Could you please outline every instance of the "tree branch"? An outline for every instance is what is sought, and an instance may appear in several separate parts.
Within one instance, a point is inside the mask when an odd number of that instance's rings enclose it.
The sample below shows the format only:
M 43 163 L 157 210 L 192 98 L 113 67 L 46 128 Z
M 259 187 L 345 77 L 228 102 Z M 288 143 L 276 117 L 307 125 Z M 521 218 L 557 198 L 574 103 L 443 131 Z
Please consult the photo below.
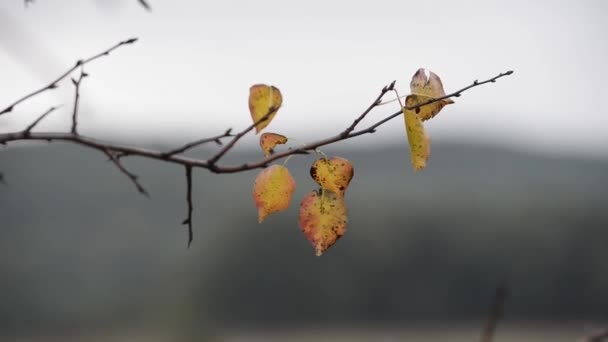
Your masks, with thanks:
M 188 249 L 193 241 L 193 231 L 192 227 L 193 223 L 192 218 L 193 207 L 192 196 L 192 166 L 185 166 L 186 173 L 187 193 L 186 199 L 188 208 L 187 217 L 182 223 L 182 225 L 188 225 Z
M 29 99 L 46 91 L 57 88 L 59 83 L 67 77 L 74 71 L 78 68 L 96 60 L 101 57 L 109 55 L 113 51 L 122 46 L 135 43 L 139 38 L 132 38 L 120 42 L 109 48 L 101 52 L 86 59 L 82 60 L 78 60 L 74 66 L 70 68 L 50 83 L 47 85 L 24 96 L 20 98 L 0 111 L 0 116 L 1 116 L 12 111 L 15 106 Z
M 33 122 L 24 129 L 23 132 L 24 134 L 29 135 L 32 129 L 41 121 L 48 115 L 60 107 L 56 106 L 54 106 L 49 109 L 41 115 Z
M 129 171 L 123 166 L 121 162 L 111 151 L 107 149 L 103 149 L 103 151 L 119 170 L 120 171 L 127 176 L 134 185 L 140 194 L 144 195 L 149 198 L 149 194 L 145 188 L 139 183 L 138 179 L 139 177 Z
M 58 107 L 52 107 L 40 116 L 22 131 L 5 133 L 0 133 L 0 144 L 5 145 L 12 142 L 23 141 L 45 141 L 52 142 L 56 141 L 72 143 L 100 151 L 106 155 L 122 173 L 126 175 L 140 193 L 149 197 L 148 191 L 138 182 L 138 176 L 127 170 L 121 162 L 124 157 L 135 156 L 167 162 L 183 166 L 186 171 L 187 195 L 188 214 L 183 223 L 188 225 L 189 236 L 188 241 L 188 247 L 193 240 L 192 223 L 192 169 L 197 168 L 206 169 L 215 173 L 236 173 L 266 167 L 271 162 L 298 154 L 305 154 L 320 147 L 366 134 L 375 133 L 378 128 L 398 116 L 402 116 L 402 110 L 388 116 L 363 129 L 356 130 L 357 126 L 362 122 L 373 109 L 382 104 L 382 99 L 386 93 L 394 90 L 395 82 L 383 87 L 376 99 L 351 124 L 338 134 L 327 138 L 305 144 L 297 148 L 292 148 L 255 161 L 238 165 L 217 165 L 221 158 L 237 145 L 240 139 L 253 130 L 260 123 L 266 121 L 277 108 L 270 108 L 267 114 L 235 135 L 231 133 L 233 129 L 228 129 L 222 134 L 190 142 L 180 147 L 167 151 L 163 151 L 105 141 L 82 135 L 78 133 L 78 115 L 80 95 L 80 86 L 83 79 L 88 76 L 84 71 L 85 65 L 103 56 L 108 55 L 120 46 L 136 42 L 138 38 L 133 38 L 118 43 L 106 50 L 84 60 L 79 60 L 76 64 L 46 86 L 20 98 L 1 111 L 0 115 L 10 112 L 17 105 L 45 91 L 56 88 L 60 82 L 80 67 L 81 71 L 78 79 L 72 79 L 75 89 L 74 107 L 72 113 L 72 124 L 69 132 L 31 132 L 40 122 Z M 507 71 L 484 81 L 475 80 L 473 83 L 443 97 L 432 99 L 420 104 L 405 108 L 412 110 L 452 97 L 459 97 L 464 92 L 475 87 L 494 82 L 503 77 L 511 75 L 514 71 Z M 190 158 L 182 154 L 187 151 L 200 145 L 212 142 L 223 145 L 222 140 L 229 137 L 233 138 L 209 159 Z M 0 173 L 0 182 L 3 182 L 3 175 Z
M 233 136 L 231 133 L 232 129 L 228 129 L 225 133 L 213 137 L 197 140 L 186 144 L 179 148 L 164 153 L 164 156 L 168 158 L 169 157 L 186 152 L 188 150 L 193 148 L 207 143 L 214 142 L 219 145 L 224 145 L 220 139 Z
M 75 87 L 75 94 L 73 110 L 72 116 L 72 120 L 71 133 L 73 134 L 77 134 L 78 117 L 78 113 L 80 96 L 80 86 L 84 78 L 88 76 L 84 71 L 81 65 L 81 72 L 77 80 L 72 78 L 72 82 Z
M 128 145 L 117 144 L 112 142 L 99 140 L 94 138 L 72 133 L 50 132 L 32 132 L 27 134 L 23 132 L 4 133 L 0 134 L 0 144 L 6 144 L 10 142 L 28 140 L 51 141 L 60 141 L 69 142 L 103 151 L 107 150 L 127 156 L 137 156 L 164 161 L 189 167 L 207 169 L 216 173 L 236 173 L 265 167 L 271 162 L 288 157 L 288 156 L 314 150 L 319 147 L 367 134 L 375 133 L 378 128 L 398 116 L 402 115 L 402 111 L 396 112 L 361 130 L 354 130 L 358 122 L 378 104 L 377 98 L 368 109 L 355 120 L 349 127 L 339 134 L 323 139 L 305 144 L 298 148 L 286 150 L 258 160 L 238 165 L 217 165 L 216 162 L 231 149 L 242 137 L 253 129 L 257 124 L 265 119 L 264 117 L 256 123 L 252 124 L 234 136 L 230 135 L 230 131 L 214 137 L 202 139 L 185 145 L 169 152 L 165 152 Z M 202 143 L 215 142 L 219 139 L 225 138 L 230 136 L 234 137 L 225 147 L 209 159 L 197 159 L 184 156 L 180 154 L 193 146 L 197 146 Z M 475 81 L 471 84 L 448 95 L 406 108 L 412 110 L 422 107 L 447 98 L 460 96 L 464 92 L 472 88 L 493 82 L 500 78 L 511 75 L 514 71 L 508 71 L 481 82 Z

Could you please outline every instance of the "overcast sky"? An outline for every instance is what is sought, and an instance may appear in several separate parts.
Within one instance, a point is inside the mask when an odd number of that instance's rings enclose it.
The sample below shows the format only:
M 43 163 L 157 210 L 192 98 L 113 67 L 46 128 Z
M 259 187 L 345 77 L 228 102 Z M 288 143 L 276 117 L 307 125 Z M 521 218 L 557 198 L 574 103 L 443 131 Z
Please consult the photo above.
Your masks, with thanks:
M 608 1 L 488 1 L 332 1 L 328 0 L 288 1 L 281 0 L 251 1 L 149 0 L 154 10 L 148 13 L 134 0 L 37 0 L 25 9 L 22 0 L 1 0 L 0 5 L 0 107 L 4 107 L 18 97 L 50 81 L 80 58 L 87 57 L 129 37 L 140 37 L 140 41 L 86 67 L 91 76 L 82 86 L 82 130 L 95 135 L 142 136 L 160 140 L 193 138 L 219 132 L 230 126 L 237 128 L 250 124 L 247 100 L 249 86 L 256 83 L 273 84 L 282 90 L 285 104 L 268 129 L 304 140 L 334 133 L 343 128 L 373 100 L 382 86 L 394 80 L 403 94 L 408 92 L 410 76 L 420 67 L 426 67 L 440 75 L 447 91 L 453 90 L 512 68 L 516 74 L 490 85 L 470 90 L 426 125 L 433 140 L 462 140 L 504 145 L 525 150 L 608 157 L 608 119 L 604 105 L 604 83 L 608 75 Z M 13 113 L 0 117 L 0 131 L 19 129 L 53 104 L 66 104 L 65 110 L 53 114 L 39 129 L 68 129 L 73 87 L 67 82 L 63 88 L 18 107 Z M 363 139 L 365 144 L 388 141 L 404 143 L 404 122 L 398 118 L 374 135 Z M 394 103 L 375 111 L 368 120 L 378 119 L 399 109 Z

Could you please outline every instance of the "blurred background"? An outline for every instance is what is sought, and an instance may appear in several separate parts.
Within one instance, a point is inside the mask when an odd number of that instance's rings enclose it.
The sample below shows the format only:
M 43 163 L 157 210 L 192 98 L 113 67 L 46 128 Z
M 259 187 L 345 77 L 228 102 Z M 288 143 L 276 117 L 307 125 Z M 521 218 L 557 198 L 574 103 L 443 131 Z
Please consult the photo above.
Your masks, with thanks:
M 571 341 L 608 324 L 608 211 L 608 117 L 601 101 L 608 54 L 605 39 L 608 4 L 602 1 L 465 1 L 360 3 L 310 1 L 303 3 L 226 1 L 216 2 L 149 0 L 153 11 L 147 11 L 135 0 L 38 0 L 28 5 L 16 0 L 0 2 L 0 108 L 46 84 L 79 59 L 94 54 L 125 38 L 140 37 L 140 41 L 86 67 L 91 76 L 82 86 L 81 133 L 164 150 L 190 140 L 248 125 L 247 97 L 249 85 L 265 82 L 280 87 L 286 102 L 268 129 L 304 142 L 339 132 L 374 99 L 381 87 L 395 79 L 401 92 L 407 93 L 410 76 L 421 66 L 440 74 L 447 92 L 510 69 L 517 73 L 494 84 L 470 90 L 425 126 L 433 141 L 430 163 L 423 172 L 412 172 L 402 119 L 391 121 L 376 133 L 322 149 L 327 154 L 344 156 L 355 164 L 355 176 L 346 195 L 350 223 L 346 235 L 319 259 L 296 225 L 299 200 L 316 186 L 307 173 L 314 156 L 293 157 L 288 164 L 298 184 L 291 208 L 259 224 L 250 191 L 257 172 L 218 176 L 197 169 L 194 180 L 194 243 L 186 249 L 187 231 L 180 224 L 186 213 L 184 169 L 135 157 L 124 161 L 152 195 L 150 199 L 140 196 L 124 176 L 101 154 L 68 144 L 12 144 L 0 148 L 0 171 L 8 184 L 0 186 L 0 341 L 477 341 L 497 286 L 506 282 L 510 292 L 495 341 Z M 21 129 L 52 105 L 65 104 L 36 128 L 41 131 L 68 130 L 73 88 L 67 81 L 58 89 L 28 101 L 0 119 L 0 133 Z M 261 158 L 253 135 L 227 156 L 226 163 L 234 164 Z M 370 123 L 399 109 L 394 103 L 380 108 L 367 118 Z M 215 151 L 211 146 L 191 152 L 202 159 Z

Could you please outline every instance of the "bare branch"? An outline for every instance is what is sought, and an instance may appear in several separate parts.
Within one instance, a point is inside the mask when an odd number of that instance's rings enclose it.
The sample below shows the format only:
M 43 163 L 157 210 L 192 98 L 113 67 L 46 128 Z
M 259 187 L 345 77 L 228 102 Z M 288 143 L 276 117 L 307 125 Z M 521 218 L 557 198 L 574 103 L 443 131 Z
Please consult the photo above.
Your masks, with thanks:
M 50 108 L 36 119 L 36 120 L 26 127 L 23 132 L 26 134 L 29 134 L 34 127 L 48 115 L 60 107 L 61 106 L 55 106 Z
M 382 103 L 382 99 L 386 93 L 393 90 L 395 85 L 396 81 L 393 81 L 390 85 L 383 87 L 379 95 L 376 99 L 360 116 L 355 119 L 351 125 L 344 130 L 341 134 L 342 137 L 347 137 L 366 116 L 377 106 Z
M 79 105 L 80 97 L 80 86 L 84 78 L 88 76 L 84 71 L 83 67 L 81 65 L 81 72 L 77 80 L 72 78 L 72 82 L 75 87 L 75 92 L 74 103 L 73 108 L 72 119 L 71 134 L 77 134 L 78 116 Z
M 182 223 L 182 225 L 188 225 L 188 249 L 193 241 L 193 231 L 192 224 L 193 226 L 192 214 L 193 210 L 192 193 L 192 166 L 185 166 L 186 172 L 187 194 L 187 204 L 188 208 L 187 217 Z
M 46 91 L 57 88 L 59 82 L 63 80 L 67 77 L 75 70 L 79 67 L 87 64 L 101 57 L 109 55 L 113 51 L 121 46 L 135 43 L 137 40 L 137 38 L 132 38 L 120 42 L 102 52 L 90 57 L 86 59 L 77 61 L 76 64 L 47 85 L 20 98 L 0 111 L 0 116 L 1 116 L 12 111 L 15 106 L 29 99 Z
M 506 284 L 501 284 L 496 290 L 490 309 L 486 323 L 482 331 L 480 338 L 480 342 L 492 342 L 495 334 L 496 328 L 499 322 L 503 315 L 504 309 L 504 305 L 508 296 L 508 289 Z
M 128 177 L 135 186 L 139 192 L 147 197 L 150 197 L 148 192 L 145 189 L 139 182 L 138 180 L 138 176 L 134 174 L 129 171 L 124 167 L 119 159 L 117 159 L 111 151 L 107 149 L 103 149 L 104 152 L 120 171 Z
M 208 167 L 212 172 L 217 172 L 218 168 L 215 166 L 216 162 L 226 154 L 229 150 L 233 148 L 238 141 L 244 136 L 251 131 L 261 123 L 269 119 L 270 115 L 280 108 L 271 107 L 266 114 L 249 126 L 234 136 L 234 138 L 222 149 L 207 161 Z
M 174 155 L 181 154 L 188 150 L 207 143 L 214 142 L 219 145 L 223 144 L 221 140 L 223 138 L 230 137 L 234 136 L 231 133 L 231 129 L 228 129 L 225 133 L 213 137 L 197 140 L 186 144 L 179 148 L 164 153 L 165 157 L 170 157 Z

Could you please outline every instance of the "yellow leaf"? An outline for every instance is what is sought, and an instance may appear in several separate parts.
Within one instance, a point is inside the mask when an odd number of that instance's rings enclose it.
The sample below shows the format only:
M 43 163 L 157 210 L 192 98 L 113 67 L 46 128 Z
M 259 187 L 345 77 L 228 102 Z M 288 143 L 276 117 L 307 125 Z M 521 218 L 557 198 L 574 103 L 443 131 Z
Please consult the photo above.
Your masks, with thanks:
M 314 190 L 306 195 L 301 203 L 299 214 L 299 225 L 306 238 L 310 241 L 314 248 L 318 257 L 336 242 L 345 233 L 347 225 L 347 211 L 344 200 L 331 191 L 319 189 L 320 190 Z
M 281 165 L 272 165 L 259 173 L 255 180 L 253 191 L 253 195 L 255 204 L 258 209 L 259 222 L 261 223 L 266 217 L 272 213 L 287 209 L 290 203 L 291 197 L 295 189 L 295 182 L 288 169 Z
M 282 104 L 282 96 L 280 90 L 275 87 L 262 84 L 258 84 L 250 87 L 249 103 L 249 107 L 252 119 L 254 123 L 257 123 L 256 127 L 256 134 L 266 127 L 274 117 Z
M 411 93 L 414 94 L 407 97 L 406 102 L 406 106 L 411 107 L 428 101 L 433 99 L 440 98 L 446 95 L 441 80 L 437 75 L 430 70 L 428 78 L 424 69 L 420 68 L 414 75 L 410 83 Z M 448 98 L 418 108 L 419 112 L 417 112 L 422 121 L 425 121 L 434 117 L 446 105 L 454 103 L 455 102 Z
M 420 118 L 415 111 L 404 108 L 403 110 L 407 135 L 411 153 L 411 161 L 415 171 L 425 169 L 430 153 L 430 142 L 425 133 L 423 124 Z
M 281 144 L 285 144 L 288 140 L 288 138 L 282 135 L 274 133 L 263 133 L 260 137 L 260 145 L 264 153 L 265 157 L 269 156 L 274 152 L 273 149 L 276 145 Z
M 346 190 L 354 174 L 353 165 L 346 159 L 339 157 L 334 157 L 330 159 L 321 158 L 315 161 L 311 167 L 310 172 L 312 178 L 323 188 L 338 194 L 339 197 L 343 197 Z

